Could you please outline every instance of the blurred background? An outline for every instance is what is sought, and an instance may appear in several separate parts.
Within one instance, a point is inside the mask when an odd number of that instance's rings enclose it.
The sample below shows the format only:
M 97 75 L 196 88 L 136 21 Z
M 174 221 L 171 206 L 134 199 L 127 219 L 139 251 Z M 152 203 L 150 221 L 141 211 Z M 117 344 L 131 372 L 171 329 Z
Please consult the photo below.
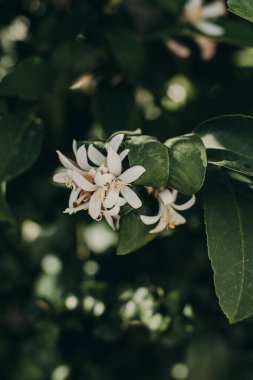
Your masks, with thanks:
M 172 380 L 238 380 L 253 380 L 253 329 L 252 318 L 231 327 L 220 309 L 215 294 L 210 263 L 208 259 L 200 191 L 196 206 L 187 214 L 188 224 L 177 228 L 170 236 L 159 238 L 140 250 L 126 256 L 116 256 L 117 235 L 106 224 L 93 222 L 84 214 L 69 216 L 62 213 L 66 206 L 69 192 L 52 184 L 52 177 L 59 164 L 55 150 L 60 150 L 71 156 L 72 139 L 108 138 L 114 131 L 142 129 L 143 133 L 154 136 L 162 141 L 191 131 L 201 122 L 211 117 L 232 113 L 253 115 L 253 31 L 251 25 L 230 14 L 225 19 L 226 37 L 212 40 L 185 26 L 182 20 L 183 0 L 0 0 L 0 111 L 2 117 L 14 117 L 22 123 L 35 122 L 43 126 L 43 132 L 33 126 L 36 140 L 27 147 L 27 152 L 42 140 L 40 153 L 34 165 L 8 183 L 6 195 L 12 214 L 6 224 L 0 219 L 0 377 L 4 380 Z M 24 150 L 18 159 L 26 162 Z M 1 123 L 0 134 L 5 133 Z

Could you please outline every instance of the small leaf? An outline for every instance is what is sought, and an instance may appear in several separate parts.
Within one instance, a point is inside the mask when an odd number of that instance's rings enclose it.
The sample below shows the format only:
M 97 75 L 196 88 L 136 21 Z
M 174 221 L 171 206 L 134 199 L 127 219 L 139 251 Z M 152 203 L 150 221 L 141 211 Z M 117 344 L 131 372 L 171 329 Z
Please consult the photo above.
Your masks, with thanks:
M 238 15 L 239 16 L 244 18 L 252 22 L 253 22 L 253 13 L 252 0 L 228 0 L 228 3 L 229 11 Z
M 152 198 L 151 198 L 146 194 L 142 194 L 141 198 L 143 203 L 142 207 L 140 209 L 131 211 L 123 215 L 120 222 L 119 239 L 117 250 L 117 255 L 125 255 L 132 252 L 136 251 L 144 246 L 156 237 L 156 235 L 149 234 L 151 227 L 143 223 L 140 218 L 140 214 L 149 215 L 153 215 L 158 212 L 153 212 L 156 208 Z
M 219 166 L 223 166 L 232 170 L 240 172 L 249 175 L 253 175 L 253 152 L 252 148 L 253 140 L 253 118 L 248 116 L 236 115 L 224 116 L 211 119 L 203 123 L 198 127 L 196 128 L 195 133 L 201 137 L 207 149 L 208 158 L 208 162 Z
M 43 126 L 38 122 L 31 121 L 24 123 L 15 118 L 10 116 L 0 119 L 0 177 L 1 181 L 8 181 L 23 173 L 26 170 L 31 167 L 37 158 L 40 150 L 43 136 Z
M 222 309 L 232 324 L 253 315 L 253 279 L 252 275 L 253 269 L 253 236 L 252 232 L 253 220 L 253 191 L 238 182 L 230 180 L 222 171 L 215 170 L 213 174 L 209 176 L 204 188 L 204 199 L 205 219 L 208 242 L 208 251 L 214 273 L 214 279 L 216 291 Z
M 37 100 L 51 92 L 53 76 L 50 68 L 48 64 L 39 57 L 33 57 L 24 60 L 17 65 L 10 73 L 5 76 L 0 84 L 0 94 L 7 96 L 16 96 L 24 100 Z
M 167 140 L 165 144 L 169 149 L 170 164 L 168 186 L 179 191 L 179 192 L 190 195 L 195 193 L 200 190 L 204 182 L 207 163 L 206 152 L 205 147 L 198 136 L 190 135 L 186 135 Z
M 156 139 L 152 137 L 148 136 L 134 136 L 127 139 L 126 144 L 125 142 L 126 147 L 130 149 L 128 156 L 130 166 L 138 165 L 142 165 L 147 171 L 134 183 L 138 185 L 157 187 L 166 186 L 168 180 L 169 174 L 169 160 L 168 151 L 164 144 L 163 144 Z

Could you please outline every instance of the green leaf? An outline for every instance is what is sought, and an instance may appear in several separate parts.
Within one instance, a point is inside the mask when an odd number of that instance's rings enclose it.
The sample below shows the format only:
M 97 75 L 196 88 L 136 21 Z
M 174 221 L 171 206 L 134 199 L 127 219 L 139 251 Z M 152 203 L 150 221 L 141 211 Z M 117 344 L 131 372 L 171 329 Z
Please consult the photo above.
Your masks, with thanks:
M 108 83 L 102 82 L 98 85 L 95 95 L 94 102 L 94 109 L 96 117 L 103 127 L 108 133 L 112 133 L 120 129 L 124 129 L 126 130 L 135 128 L 134 122 L 136 115 L 136 109 L 133 90 L 130 86 L 124 84 L 112 85 Z
M 21 174 L 26 170 L 31 167 L 37 158 L 40 150 L 43 136 L 43 126 L 37 121 L 22 122 L 13 117 L 9 116 L 0 119 L 0 178 L 1 182 L 10 180 Z
M 207 149 L 208 158 L 208 162 L 219 166 L 223 166 L 232 170 L 240 172 L 249 175 L 253 175 L 253 152 L 252 148 L 253 140 L 253 118 L 248 116 L 236 115 L 231 116 L 224 116 L 208 120 L 195 129 L 195 133 L 201 137 Z
M 37 100 L 51 92 L 53 76 L 50 68 L 48 64 L 39 57 L 33 57 L 24 60 L 17 65 L 10 73 L 5 76 L 0 84 L 0 94 L 6 96 L 16 96 L 24 100 Z
M 11 211 L 5 198 L 5 197 L 3 189 L 4 185 L 3 183 L 0 189 L 0 223 L 14 224 L 15 222 L 14 218 Z
M 252 22 L 253 22 L 253 12 L 252 1 L 250 0 L 228 0 L 228 3 L 229 11 L 238 15 L 239 16 L 244 18 Z
M 219 23 L 220 26 L 224 28 L 224 34 L 219 37 L 214 38 L 216 41 L 225 43 L 237 46 L 247 47 L 248 46 L 253 46 L 253 31 L 252 26 L 248 23 L 246 23 L 242 20 L 229 20 L 225 19 L 220 22 Z
M 145 52 L 142 44 L 140 40 L 133 34 L 128 30 L 124 28 L 120 27 L 112 27 L 106 34 L 107 39 L 112 51 L 115 58 L 120 66 L 127 76 L 131 79 L 135 79 L 140 73 L 143 68 L 145 61 Z
M 208 242 L 208 251 L 214 273 L 214 279 L 216 291 L 222 309 L 232 324 L 253 315 L 253 294 L 252 290 L 253 286 L 253 236 L 252 232 L 253 222 L 253 192 L 238 182 L 230 180 L 222 171 L 215 170 L 213 174 L 209 176 L 206 184 L 204 188 L 204 199 L 205 219 Z
M 166 186 L 168 180 L 169 174 L 169 160 L 168 151 L 165 145 L 160 142 L 156 139 L 152 137 L 148 136 L 134 136 L 127 139 L 126 144 L 125 142 L 126 147 L 130 149 L 128 156 L 130 166 L 138 165 L 142 165 L 147 171 L 134 183 L 138 185 L 157 187 Z
M 207 162 L 205 145 L 204 147 L 202 141 L 199 137 L 190 134 L 170 139 L 164 143 L 168 147 L 169 151 L 170 164 L 168 186 L 175 189 L 184 194 L 193 194 L 200 190 L 203 184 L 205 177 Z
M 117 249 L 117 255 L 125 255 L 132 252 L 136 251 L 144 246 L 156 237 L 156 235 L 149 234 L 150 229 L 152 229 L 151 226 L 146 225 L 142 222 L 140 218 L 140 214 L 147 215 L 154 215 L 158 212 L 154 212 L 155 206 L 152 202 L 154 201 L 147 194 L 143 195 L 143 193 L 141 197 L 143 204 L 140 209 L 131 211 L 122 216 L 120 223 L 119 238 Z

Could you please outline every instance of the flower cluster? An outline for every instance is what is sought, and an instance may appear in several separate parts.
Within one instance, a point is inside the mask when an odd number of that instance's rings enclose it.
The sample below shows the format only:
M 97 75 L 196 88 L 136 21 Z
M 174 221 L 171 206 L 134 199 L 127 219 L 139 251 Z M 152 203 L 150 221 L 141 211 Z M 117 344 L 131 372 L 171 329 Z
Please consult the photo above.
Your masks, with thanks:
M 155 234 L 161 232 L 166 228 L 173 229 L 178 225 L 186 223 L 186 219 L 175 210 L 181 211 L 186 210 L 193 206 L 195 202 L 195 196 L 193 195 L 190 200 L 180 206 L 175 203 L 177 198 L 178 192 L 175 190 L 171 190 L 166 189 L 157 193 L 157 197 L 159 204 L 159 210 L 157 216 L 147 216 L 141 215 L 140 217 L 143 223 L 147 225 L 151 225 L 158 222 L 157 226 L 154 229 L 150 230 L 150 234 Z
M 64 212 L 71 214 L 83 210 L 87 210 L 89 215 L 96 220 L 100 220 L 104 217 L 110 226 L 114 229 L 118 229 L 120 217 L 120 208 L 127 203 L 132 207 L 136 209 L 141 207 L 142 203 L 140 199 L 135 192 L 131 189 L 130 184 L 139 178 L 146 170 L 143 166 L 137 165 L 122 172 L 122 162 L 129 152 L 129 149 L 125 149 L 121 153 L 117 153 L 124 138 L 124 134 L 116 134 L 106 146 L 106 155 L 103 154 L 90 143 L 87 150 L 85 144 L 78 148 L 75 140 L 73 143 L 73 150 L 76 158 L 76 162 L 71 160 L 58 151 L 59 160 L 65 169 L 54 175 L 53 180 L 58 183 L 64 183 L 67 187 L 72 189 L 69 199 L 69 206 Z

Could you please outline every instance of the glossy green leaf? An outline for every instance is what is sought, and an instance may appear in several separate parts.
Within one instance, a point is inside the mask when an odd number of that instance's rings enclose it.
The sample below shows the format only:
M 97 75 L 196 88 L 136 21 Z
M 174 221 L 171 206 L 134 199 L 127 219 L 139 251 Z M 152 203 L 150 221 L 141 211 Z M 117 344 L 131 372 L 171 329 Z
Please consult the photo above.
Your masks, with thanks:
M 147 215 L 151 215 L 155 214 L 154 210 L 156 209 L 152 199 L 146 194 L 142 194 L 141 198 L 143 204 L 141 208 L 137 210 L 128 211 L 125 215 L 123 215 L 120 222 L 119 239 L 117 250 L 117 255 L 125 255 L 129 253 L 133 252 L 141 248 L 156 237 L 156 235 L 149 234 L 151 227 L 143 223 L 140 218 L 140 214 Z
M 135 182 L 135 184 L 155 187 L 166 186 L 168 180 L 169 172 L 169 158 L 168 151 L 165 145 L 160 142 L 156 139 L 152 137 L 148 136 L 134 136 L 127 139 L 126 143 L 126 147 L 130 149 L 128 156 L 130 166 L 138 165 L 142 165 L 147 171 Z
M 7 96 L 16 96 L 24 100 L 37 100 L 46 95 L 51 91 L 52 83 L 53 76 L 49 65 L 39 57 L 33 57 L 24 60 L 17 65 L 10 73 L 5 76 L 0 84 L 0 94 Z
M 185 135 L 179 137 L 173 138 L 166 141 L 165 144 L 168 148 L 169 152 L 170 164 L 168 186 L 177 190 L 182 193 L 190 195 L 195 193 L 200 190 L 203 184 L 205 177 L 207 162 L 205 145 L 204 147 L 202 141 L 198 136 L 190 135 Z
M 19 175 L 32 166 L 38 156 L 41 146 L 43 135 L 43 126 L 38 122 L 31 121 L 23 123 L 14 117 L 9 116 L 0 119 L 0 181 L 8 181 Z
M 252 1 L 250 0 L 228 0 L 228 3 L 229 11 L 238 15 L 239 16 L 244 18 L 252 22 L 253 22 L 253 12 Z
M 208 179 L 204 189 L 204 199 L 205 219 L 208 243 L 208 251 L 214 273 L 214 279 L 216 292 L 222 309 L 232 324 L 253 315 L 253 248 L 253 236 L 252 232 L 253 222 L 253 191 L 242 185 L 238 182 L 231 180 L 222 171 L 216 170 Z
M 209 162 L 216 165 L 225 167 L 249 175 L 253 175 L 253 152 L 252 148 L 253 142 L 253 118 L 248 116 L 236 115 L 231 116 L 224 116 L 208 120 L 200 125 L 195 131 L 202 139 L 207 149 L 208 159 Z

